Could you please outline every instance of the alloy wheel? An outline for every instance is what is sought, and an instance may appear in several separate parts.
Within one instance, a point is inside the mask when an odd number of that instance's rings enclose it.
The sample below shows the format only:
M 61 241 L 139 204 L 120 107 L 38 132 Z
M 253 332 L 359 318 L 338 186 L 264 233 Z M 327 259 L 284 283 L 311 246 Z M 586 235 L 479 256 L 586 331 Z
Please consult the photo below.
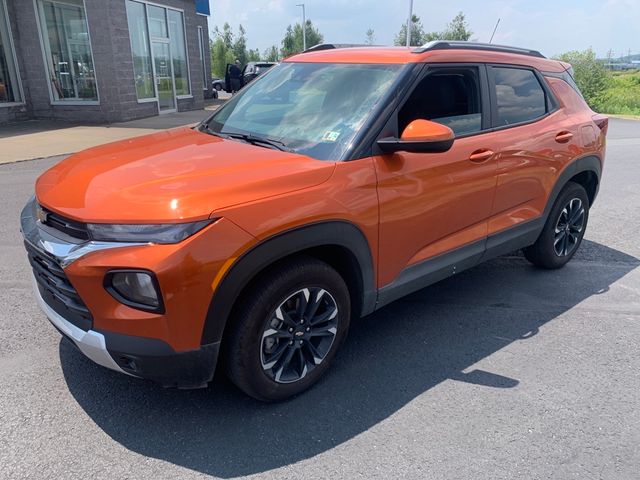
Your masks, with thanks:
M 301 380 L 317 366 L 321 364 L 330 351 L 335 339 L 339 320 L 337 303 L 329 292 L 319 287 L 307 287 L 297 291 L 285 299 L 273 312 L 262 333 L 261 346 L 261 362 L 264 372 L 277 383 L 291 383 Z
M 557 256 L 562 257 L 570 255 L 577 247 L 580 241 L 584 227 L 585 217 L 585 210 L 581 199 L 577 198 L 573 198 L 567 204 L 561 212 L 556 224 L 554 232 L 554 250 Z

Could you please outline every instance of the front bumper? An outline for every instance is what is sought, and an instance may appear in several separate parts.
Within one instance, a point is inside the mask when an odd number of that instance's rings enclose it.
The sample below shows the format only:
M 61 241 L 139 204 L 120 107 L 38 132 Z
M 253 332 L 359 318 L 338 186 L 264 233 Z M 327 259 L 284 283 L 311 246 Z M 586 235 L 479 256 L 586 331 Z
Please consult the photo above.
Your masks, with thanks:
M 205 345 L 198 350 L 183 352 L 175 352 L 165 343 L 156 339 L 129 336 L 110 332 L 84 331 L 71 323 L 55 311 L 44 301 L 34 278 L 33 283 L 34 291 L 38 304 L 54 327 L 67 338 L 88 358 L 94 362 L 107 368 L 129 375 L 154 381 L 166 387 L 175 387 L 185 389 L 206 387 L 213 378 L 215 372 L 220 343 Z
M 49 306 L 44 300 L 37 286 L 35 279 L 33 279 L 34 294 L 40 307 L 50 321 L 60 332 L 74 343 L 84 355 L 96 363 L 103 366 L 124 373 L 128 373 L 120 368 L 107 351 L 105 339 L 103 335 L 92 330 L 86 331 L 79 328 L 64 318 Z
M 40 227 L 33 214 L 32 202 L 22 211 L 21 228 L 33 268 L 33 287 L 37 302 L 52 324 L 87 357 L 96 363 L 110 369 L 133 376 L 153 380 L 167 387 L 198 388 L 206 386 L 214 376 L 220 342 L 199 346 L 195 349 L 176 350 L 164 340 L 108 328 L 101 317 L 95 318 L 95 312 L 85 313 L 89 316 L 79 321 L 76 315 L 78 308 L 88 312 L 82 302 L 89 278 L 85 278 L 77 284 L 85 290 L 76 291 L 66 276 L 66 272 L 84 258 L 89 253 L 104 251 L 117 252 L 133 244 L 110 244 L 90 242 L 75 242 L 57 235 Z M 149 322 L 155 322 L 161 332 L 163 316 L 141 312 Z M 108 294 L 104 291 L 103 295 L 117 308 L 126 309 Z M 102 270 L 93 270 L 91 279 L 101 282 Z M 143 322 L 134 318 L 124 320 L 131 324 L 139 324 Z M 96 304 L 89 303 L 89 310 Z

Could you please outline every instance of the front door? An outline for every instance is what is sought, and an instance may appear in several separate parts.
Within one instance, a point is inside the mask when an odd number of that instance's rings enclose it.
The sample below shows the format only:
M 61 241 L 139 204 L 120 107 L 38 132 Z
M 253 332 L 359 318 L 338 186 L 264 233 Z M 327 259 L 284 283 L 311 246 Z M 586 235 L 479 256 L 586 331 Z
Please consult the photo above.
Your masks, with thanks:
M 484 65 L 475 66 L 429 67 L 427 74 L 419 83 L 397 114 L 397 136 L 412 120 L 426 119 L 447 125 L 455 132 L 456 139 L 451 149 L 444 153 L 416 153 L 402 152 L 380 155 L 375 158 L 378 178 L 380 230 L 378 286 L 382 287 L 405 280 L 406 276 L 423 276 L 411 267 L 428 267 L 427 261 L 465 246 L 470 247 L 462 253 L 480 257 L 483 252 L 496 184 L 497 161 L 491 150 L 490 133 L 483 133 L 489 123 L 489 103 Z
M 163 42 L 157 42 L 152 42 L 154 67 L 157 95 L 160 113 L 176 112 L 174 80 L 169 43 Z

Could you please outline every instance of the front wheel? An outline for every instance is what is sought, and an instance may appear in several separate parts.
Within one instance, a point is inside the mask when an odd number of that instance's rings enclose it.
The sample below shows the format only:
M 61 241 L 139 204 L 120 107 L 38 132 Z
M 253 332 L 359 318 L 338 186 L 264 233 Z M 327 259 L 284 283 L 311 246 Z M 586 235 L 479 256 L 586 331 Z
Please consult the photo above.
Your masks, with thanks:
M 328 264 L 309 257 L 300 257 L 277 267 L 254 283 L 242 300 L 243 304 L 232 320 L 231 330 L 225 344 L 227 372 L 232 381 L 243 391 L 254 398 L 265 401 L 278 401 L 300 393 L 315 383 L 327 370 L 346 336 L 350 320 L 350 299 L 347 287 L 341 276 Z
M 525 257 L 536 266 L 548 269 L 555 269 L 560 268 L 570 261 L 580 245 L 586 230 L 589 213 L 589 198 L 584 188 L 577 183 L 569 182 L 560 193 L 554 205 L 551 210 L 544 227 L 536 243 L 524 250 Z

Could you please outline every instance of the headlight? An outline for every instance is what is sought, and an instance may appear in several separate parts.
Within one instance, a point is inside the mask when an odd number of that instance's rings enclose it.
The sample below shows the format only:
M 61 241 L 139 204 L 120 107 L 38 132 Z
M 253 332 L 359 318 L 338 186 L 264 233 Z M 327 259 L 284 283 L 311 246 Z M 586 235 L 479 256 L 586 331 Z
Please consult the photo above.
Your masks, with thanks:
M 87 228 L 90 234 L 92 240 L 99 241 L 126 242 L 159 243 L 157 244 L 171 244 L 180 242 L 191 236 L 216 220 L 207 219 L 202 221 L 188 223 L 166 224 L 144 224 L 140 225 L 122 224 L 87 224 Z
M 152 272 L 141 270 L 115 270 L 107 273 L 104 282 L 104 286 L 109 293 L 120 302 L 131 307 L 143 310 L 151 311 L 163 314 L 164 308 L 157 279 Z

